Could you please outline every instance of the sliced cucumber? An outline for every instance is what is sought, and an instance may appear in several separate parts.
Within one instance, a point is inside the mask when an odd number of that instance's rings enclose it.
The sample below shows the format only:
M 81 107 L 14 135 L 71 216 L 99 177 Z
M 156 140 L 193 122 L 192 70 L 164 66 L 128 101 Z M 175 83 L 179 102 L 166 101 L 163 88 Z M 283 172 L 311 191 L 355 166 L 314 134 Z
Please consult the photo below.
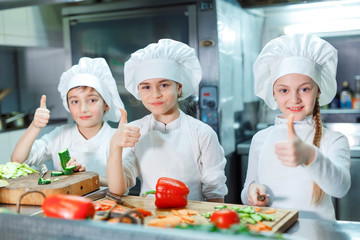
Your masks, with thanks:
M 66 169 L 66 165 L 69 161 L 71 159 L 70 154 L 67 148 L 64 149 L 59 152 L 58 153 L 58 154 L 60 158 L 61 165 L 64 170 Z
M 44 185 L 49 184 L 52 182 L 50 181 L 52 180 L 48 179 L 39 178 L 38 181 L 38 185 Z
M 72 170 L 64 170 L 62 171 L 63 175 L 71 175 L 75 172 Z
M 74 165 L 70 165 L 72 166 L 68 166 L 64 169 L 67 170 L 74 170 L 76 166 Z
M 63 175 L 63 172 L 58 171 L 54 171 L 52 172 L 51 173 L 51 177 L 55 177 Z

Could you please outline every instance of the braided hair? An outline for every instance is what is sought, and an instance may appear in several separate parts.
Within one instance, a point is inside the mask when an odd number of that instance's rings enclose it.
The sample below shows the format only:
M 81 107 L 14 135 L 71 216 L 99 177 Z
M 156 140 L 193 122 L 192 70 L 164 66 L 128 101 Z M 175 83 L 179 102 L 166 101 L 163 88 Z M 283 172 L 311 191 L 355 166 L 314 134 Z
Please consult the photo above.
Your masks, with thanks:
M 322 122 L 320 112 L 320 108 L 319 99 L 317 96 L 313 112 L 313 119 L 315 123 L 315 134 L 313 139 L 313 143 L 316 147 L 320 147 L 320 143 L 322 135 Z M 323 199 L 325 194 L 323 190 L 314 182 L 313 185 L 312 202 L 316 205 L 318 205 Z

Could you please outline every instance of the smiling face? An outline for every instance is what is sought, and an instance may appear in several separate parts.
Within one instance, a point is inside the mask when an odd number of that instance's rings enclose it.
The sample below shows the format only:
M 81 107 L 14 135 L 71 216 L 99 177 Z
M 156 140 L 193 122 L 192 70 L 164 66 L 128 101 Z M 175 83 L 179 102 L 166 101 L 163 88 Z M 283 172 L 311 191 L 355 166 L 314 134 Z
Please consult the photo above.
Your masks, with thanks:
M 95 129 L 100 130 L 102 126 L 103 116 L 109 108 L 99 93 L 94 89 L 90 87 L 77 87 L 70 90 L 67 95 L 69 109 L 71 114 L 73 118 L 77 124 L 80 132 L 84 135 L 84 131 L 91 129 Z
M 276 80 L 273 86 L 273 95 L 277 102 L 283 118 L 286 118 L 290 115 L 294 115 L 294 120 L 299 121 L 312 114 L 314 107 L 316 99 L 320 94 L 318 86 L 311 78 L 305 75 L 294 73 L 283 76 Z
M 138 86 L 140 98 L 141 98 L 142 102 L 147 109 L 152 112 L 156 120 L 160 121 L 166 124 L 175 119 L 179 116 L 178 102 L 177 98 L 181 91 L 182 85 L 173 81 L 161 78 L 155 78 L 142 81 Z

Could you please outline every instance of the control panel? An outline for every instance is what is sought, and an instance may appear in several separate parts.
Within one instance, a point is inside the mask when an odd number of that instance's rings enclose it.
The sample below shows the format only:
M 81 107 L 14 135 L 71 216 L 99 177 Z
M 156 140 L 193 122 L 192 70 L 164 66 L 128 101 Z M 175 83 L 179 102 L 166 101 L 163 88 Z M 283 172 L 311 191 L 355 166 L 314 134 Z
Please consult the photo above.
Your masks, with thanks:
M 203 86 L 200 90 L 200 113 L 201 121 L 208 124 L 209 125 L 218 133 L 219 128 L 218 123 L 219 123 L 218 118 L 218 104 L 217 87 L 215 86 Z

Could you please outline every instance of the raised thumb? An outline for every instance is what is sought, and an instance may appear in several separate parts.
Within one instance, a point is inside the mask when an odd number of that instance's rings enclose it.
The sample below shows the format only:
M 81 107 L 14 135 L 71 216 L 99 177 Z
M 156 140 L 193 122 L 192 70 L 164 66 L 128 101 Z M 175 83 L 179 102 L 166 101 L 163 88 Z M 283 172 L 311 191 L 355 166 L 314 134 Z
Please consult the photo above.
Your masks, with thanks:
M 121 108 L 119 108 L 121 113 L 121 118 L 119 124 L 119 125 L 122 124 L 127 123 L 127 111 L 125 109 Z
M 288 118 L 287 126 L 288 130 L 288 139 L 291 140 L 295 139 L 297 136 L 294 129 L 294 123 L 293 125 L 294 119 L 294 115 L 290 115 Z
M 40 108 L 46 108 L 46 95 L 42 95 L 40 102 Z

